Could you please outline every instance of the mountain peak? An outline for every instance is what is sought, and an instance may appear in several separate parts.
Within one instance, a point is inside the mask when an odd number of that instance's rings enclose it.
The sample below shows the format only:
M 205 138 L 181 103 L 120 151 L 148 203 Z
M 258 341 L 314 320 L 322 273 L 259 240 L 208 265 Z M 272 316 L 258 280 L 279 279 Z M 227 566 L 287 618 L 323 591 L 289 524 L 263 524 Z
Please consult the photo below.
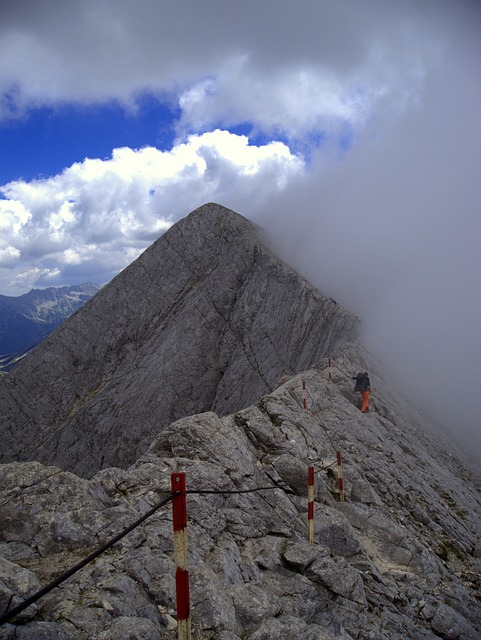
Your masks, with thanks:
M 357 339 L 359 319 L 320 293 L 261 244 L 256 227 L 243 216 L 212 202 L 193 211 L 169 230 L 39 346 L 0 383 L 0 397 L 9 418 L 0 425 L 5 445 L 2 461 L 32 458 L 89 476 L 101 467 L 130 465 L 147 447 L 155 435 L 174 420 L 201 411 L 213 410 L 222 415 L 241 409 L 276 387 L 281 374 L 293 375 L 334 353 L 344 344 Z
M 205 637 L 261 640 L 321 638 L 395 640 L 478 639 L 481 628 L 479 605 L 480 525 L 479 479 L 437 439 L 432 425 L 385 383 L 381 366 L 360 346 L 358 318 L 324 296 L 263 246 L 254 225 L 240 215 L 210 202 L 177 223 L 8 374 L 0 377 L 0 436 L 2 440 L 0 563 L 0 600 L 14 604 L 52 579 L 52 566 L 66 568 L 88 556 L 100 538 L 114 536 L 118 543 L 63 584 L 61 592 L 46 593 L 37 606 L 26 608 L 18 622 L 29 635 L 69 638 L 172 637 L 175 590 L 172 523 L 166 513 L 152 508 L 173 498 L 169 480 L 173 471 L 186 473 L 193 626 Z M 359 411 L 352 375 L 367 369 L 373 390 L 368 413 Z M 307 540 L 309 512 L 312 516 L 312 541 Z M 141 514 L 146 517 L 135 531 L 130 530 Z M 5 628 L 9 638 L 18 633 L 13 626 Z M 116 537 L 122 529 L 130 531 L 129 538 Z M 306 483 L 314 475 L 313 495 Z

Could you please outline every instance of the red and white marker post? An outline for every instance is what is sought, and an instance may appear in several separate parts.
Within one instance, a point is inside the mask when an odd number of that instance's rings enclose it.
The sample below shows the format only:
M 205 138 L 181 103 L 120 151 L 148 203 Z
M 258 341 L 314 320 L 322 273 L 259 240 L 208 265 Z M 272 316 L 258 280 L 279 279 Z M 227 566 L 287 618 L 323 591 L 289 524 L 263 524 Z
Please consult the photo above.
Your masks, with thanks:
M 188 561 L 187 528 L 186 493 L 185 482 L 185 473 L 173 473 L 171 476 L 171 485 L 173 496 L 172 504 L 173 510 L 174 548 L 174 558 L 176 569 L 176 590 L 178 633 L 179 640 L 191 640 L 190 603 Z
M 343 481 L 342 472 L 341 455 L 340 451 L 337 451 L 337 459 L 338 479 L 338 483 L 340 499 L 341 502 L 344 502 L 344 494 Z
M 307 410 L 307 406 L 306 387 L 305 381 L 306 380 L 302 379 L 302 389 L 303 403 L 303 407 L 305 411 Z
M 308 542 L 312 543 L 314 540 L 314 479 L 315 481 L 314 472 L 314 467 L 308 467 Z

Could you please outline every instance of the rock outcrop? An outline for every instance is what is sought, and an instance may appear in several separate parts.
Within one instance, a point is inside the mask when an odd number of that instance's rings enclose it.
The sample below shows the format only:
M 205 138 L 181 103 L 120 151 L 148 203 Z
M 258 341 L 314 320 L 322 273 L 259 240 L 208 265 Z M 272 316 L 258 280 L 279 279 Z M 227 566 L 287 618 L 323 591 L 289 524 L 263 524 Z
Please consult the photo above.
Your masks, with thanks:
M 361 348 L 358 319 L 312 287 L 264 248 L 251 222 L 213 203 L 200 208 L 175 226 L 0 381 L 0 434 L 2 441 L 0 484 L 0 617 L 160 504 L 160 508 L 105 552 L 0 627 L 0 640 L 85 640 L 174 640 L 176 633 L 175 572 L 170 483 L 172 472 L 186 473 L 192 623 L 194 640 L 478 640 L 481 636 L 481 513 L 480 478 L 436 436 L 434 426 L 387 386 L 379 365 Z M 369 413 L 361 414 L 353 390 L 352 373 L 368 369 L 373 391 Z M 308 542 L 307 467 L 315 468 L 314 542 Z M 337 451 L 341 455 L 345 499 L 341 501 L 337 473 Z
M 211 409 L 221 415 L 244 408 L 277 386 L 280 375 L 292 375 L 332 355 L 348 341 L 357 339 L 358 319 L 318 291 L 269 252 L 260 241 L 255 227 L 245 218 L 216 204 L 207 204 L 180 221 L 58 329 L 7 376 L 0 377 L 0 434 L 2 441 L 0 462 L 36 460 L 87 476 L 107 466 L 128 466 L 144 452 L 158 433 L 176 419 Z
M 184 418 L 164 428 L 141 458 L 127 469 L 111 468 L 99 471 L 89 480 L 36 462 L 4 464 L 0 478 L 0 609 L 17 603 L 144 514 L 170 492 L 170 475 L 178 471 L 186 472 L 189 552 L 193 638 L 224 640 L 406 640 L 477 640 L 481 633 L 480 584 L 480 544 L 481 509 L 478 479 L 429 435 L 428 426 L 410 416 L 375 375 L 372 380 L 375 393 L 371 411 L 363 416 L 357 408 L 347 373 L 356 363 L 347 355 L 335 361 L 330 382 L 326 369 L 310 370 L 293 377 L 253 405 L 224 418 L 210 412 Z M 158 511 L 94 562 L 24 611 L 15 622 L 0 626 L 0 638 L 99 639 L 106 640 L 176 638 L 173 534 L 170 505 Z M 307 542 L 307 467 L 313 465 L 316 471 L 314 543 Z M 342 454 L 345 501 L 340 503 L 337 480 L 336 451 Z

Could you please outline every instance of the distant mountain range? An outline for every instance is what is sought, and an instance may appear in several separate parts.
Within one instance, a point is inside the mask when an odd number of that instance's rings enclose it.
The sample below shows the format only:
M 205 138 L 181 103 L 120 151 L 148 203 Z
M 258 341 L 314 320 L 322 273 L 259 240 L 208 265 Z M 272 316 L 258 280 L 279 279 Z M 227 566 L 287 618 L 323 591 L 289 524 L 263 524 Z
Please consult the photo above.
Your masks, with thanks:
M 60 287 L 52 287 L 41 290 L 33 289 L 26 294 L 15 297 L 0 295 L 0 370 L 8 370 L 32 348 L 41 342 L 57 327 L 96 293 L 101 288 L 98 284 L 86 283 L 84 284 Z

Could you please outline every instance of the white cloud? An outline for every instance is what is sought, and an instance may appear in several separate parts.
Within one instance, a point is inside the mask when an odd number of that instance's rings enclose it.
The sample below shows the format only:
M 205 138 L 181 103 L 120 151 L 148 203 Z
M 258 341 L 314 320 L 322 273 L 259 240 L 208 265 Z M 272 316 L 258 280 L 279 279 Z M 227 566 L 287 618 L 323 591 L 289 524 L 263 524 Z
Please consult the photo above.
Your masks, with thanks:
M 115 99 L 135 110 L 136 97 L 145 90 L 178 101 L 182 110 L 181 131 L 188 133 L 247 121 L 266 132 L 281 132 L 289 138 L 308 134 L 313 130 L 338 130 L 342 123 L 361 124 L 387 102 L 398 106 L 418 93 L 419 80 L 446 37 L 441 33 L 447 22 L 459 20 L 447 1 L 402 3 L 366 2 L 360 11 L 358 0 L 319 1 L 300 0 L 294 9 L 290 0 L 258 2 L 246 0 L 238 8 L 219 0 L 211 0 L 207 7 L 195 0 L 177 0 L 176 4 L 147 0 L 137 5 L 101 0 L 66 5 L 62 0 L 44 0 L 41 8 L 32 3 L 27 12 L 21 3 L 2 8 L 0 24 L 0 93 L 3 97 L 0 118 L 32 106 L 74 101 L 83 105 Z
M 15 281 L 11 284 L 18 287 L 20 282 L 21 288 L 27 291 L 34 287 L 41 278 L 45 286 L 55 285 L 51 281 L 49 284 L 49 280 L 54 279 L 59 275 L 59 271 L 56 267 L 52 269 L 46 268 L 41 269 L 37 267 L 35 267 L 28 269 L 24 269 L 14 274 Z
M 124 266 L 174 222 L 196 206 L 210 200 L 231 201 L 233 206 L 244 209 L 252 199 L 254 194 L 259 205 L 272 193 L 285 188 L 290 179 L 302 174 L 304 167 L 302 159 L 292 154 L 283 143 L 275 142 L 260 146 L 250 146 L 246 137 L 218 130 L 198 136 L 192 134 L 186 142 L 179 142 L 172 150 L 163 152 L 151 147 L 135 151 L 128 148 L 115 149 L 110 160 L 87 159 L 64 170 L 61 174 L 44 180 L 11 182 L 0 189 L 5 199 L 0 200 L 5 262 L 22 261 L 15 268 L 16 277 L 12 279 L 12 272 L 0 274 L 0 287 L 12 295 L 34 285 L 36 273 L 40 286 L 47 276 L 61 283 L 65 267 L 88 265 L 91 273 L 107 273 L 110 277 Z
M 0 200 L 0 230 L 4 233 L 10 230 L 12 233 L 17 234 L 21 231 L 22 227 L 30 220 L 31 216 L 30 212 L 27 209 L 21 202 L 5 200 Z
M 13 266 L 17 262 L 20 257 L 20 251 L 15 247 L 9 245 L 4 247 L 0 248 L 0 267 L 8 267 Z
M 356 66 L 348 77 L 336 75 L 332 68 L 322 63 L 304 62 L 273 69 L 268 74 L 247 56 L 226 61 L 215 76 L 188 87 L 178 99 L 183 112 L 178 130 L 206 129 L 218 123 L 229 126 L 242 122 L 252 123 L 255 129 L 272 134 L 281 134 L 289 139 L 299 140 L 317 133 L 328 137 L 337 136 L 348 126 L 360 131 L 382 109 L 400 111 L 419 96 L 424 76 L 423 66 L 431 62 L 431 56 L 417 52 L 401 65 L 383 57 L 383 52 L 371 55 Z

